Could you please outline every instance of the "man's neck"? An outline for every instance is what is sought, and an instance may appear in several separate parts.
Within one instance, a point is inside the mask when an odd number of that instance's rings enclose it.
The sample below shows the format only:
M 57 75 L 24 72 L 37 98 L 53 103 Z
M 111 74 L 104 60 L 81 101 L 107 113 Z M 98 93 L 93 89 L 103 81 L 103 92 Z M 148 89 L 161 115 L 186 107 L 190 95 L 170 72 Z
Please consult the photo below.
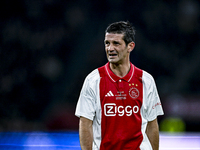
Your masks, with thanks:
M 114 74 L 122 78 L 123 77 L 127 75 L 130 70 L 130 66 L 131 68 L 130 63 L 130 62 L 126 64 L 116 64 L 110 63 L 110 68 Z

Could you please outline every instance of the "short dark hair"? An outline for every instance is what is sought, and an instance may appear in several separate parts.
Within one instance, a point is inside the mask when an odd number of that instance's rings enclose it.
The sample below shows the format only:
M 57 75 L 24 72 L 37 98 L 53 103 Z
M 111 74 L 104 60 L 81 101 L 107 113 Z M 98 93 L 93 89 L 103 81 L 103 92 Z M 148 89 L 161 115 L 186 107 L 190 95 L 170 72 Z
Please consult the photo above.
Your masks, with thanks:
M 131 42 L 135 42 L 135 30 L 134 28 L 129 21 L 125 22 L 126 21 L 118 21 L 120 22 L 115 22 L 109 25 L 105 31 L 105 33 L 123 34 L 124 34 L 123 40 L 125 41 L 126 45 L 127 45 Z

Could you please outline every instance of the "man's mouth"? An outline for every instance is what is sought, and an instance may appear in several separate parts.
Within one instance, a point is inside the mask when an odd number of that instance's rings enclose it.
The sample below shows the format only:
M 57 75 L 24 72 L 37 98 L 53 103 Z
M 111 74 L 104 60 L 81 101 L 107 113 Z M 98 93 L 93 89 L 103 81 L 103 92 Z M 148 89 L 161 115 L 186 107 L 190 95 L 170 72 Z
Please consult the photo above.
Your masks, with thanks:
M 108 55 L 112 57 L 113 56 L 117 56 L 117 54 L 110 54 Z

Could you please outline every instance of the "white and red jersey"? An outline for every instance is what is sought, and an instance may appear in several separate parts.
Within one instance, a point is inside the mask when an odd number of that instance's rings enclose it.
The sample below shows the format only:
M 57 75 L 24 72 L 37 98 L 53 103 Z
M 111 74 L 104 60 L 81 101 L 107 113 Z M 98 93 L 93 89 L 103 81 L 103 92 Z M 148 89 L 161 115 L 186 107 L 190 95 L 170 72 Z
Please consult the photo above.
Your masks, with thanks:
M 85 80 L 81 91 L 76 110 L 75 115 L 79 117 L 82 116 L 89 119 L 93 121 L 93 150 L 152 150 L 151 145 L 145 133 L 146 128 L 148 121 L 152 121 L 157 118 L 158 115 L 163 115 L 163 112 L 159 96 L 158 95 L 156 86 L 153 77 L 145 71 L 139 69 L 132 64 L 129 73 L 125 77 L 121 78 L 117 76 L 110 70 L 109 63 L 108 63 L 102 67 L 95 70 L 88 75 Z

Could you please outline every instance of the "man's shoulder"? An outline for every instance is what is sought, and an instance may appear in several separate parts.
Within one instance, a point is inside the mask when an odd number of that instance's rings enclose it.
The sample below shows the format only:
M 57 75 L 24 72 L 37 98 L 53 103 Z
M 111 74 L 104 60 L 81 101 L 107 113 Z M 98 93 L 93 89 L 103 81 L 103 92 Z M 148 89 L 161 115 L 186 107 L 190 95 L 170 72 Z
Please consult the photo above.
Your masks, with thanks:
M 150 82 L 154 81 L 154 79 L 152 75 L 148 72 L 142 69 L 135 66 L 135 68 L 137 72 L 138 74 L 138 72 L 142 73 L 142 77 L 144 83 L 145 82 L 152 83 Z
M 142 78 L 144 85 L 147 85 L 145 86 L 150 87 L 155 84 L 155 81 L 152 75 L 146 71 L 143 70 L 143 74 Z
M 153 76 L 148 72 L 143 70 L 143 77 L 149 80 L 154 80 Z
M 95 69 L 88 74 L 86 78 L 88 79 L 92 79 L 98 77 L 99 76 L 99 72 L 97 67 L 96 69 Z
M 103 66 L 98 68 L 97 68 L 93 70 L 87 75 L 86 79 L 92 82 L 95 80 L 98 80 L 100 77 L 99 69 L 105 67 Z
M 100 79 L 101 77 L 102 72 L 105 72 L 105 65 L 100 67 L 99 67 L 90 72 L 87 76 L 86 79 L 87 80 L 90 82 L 94 82 Z

